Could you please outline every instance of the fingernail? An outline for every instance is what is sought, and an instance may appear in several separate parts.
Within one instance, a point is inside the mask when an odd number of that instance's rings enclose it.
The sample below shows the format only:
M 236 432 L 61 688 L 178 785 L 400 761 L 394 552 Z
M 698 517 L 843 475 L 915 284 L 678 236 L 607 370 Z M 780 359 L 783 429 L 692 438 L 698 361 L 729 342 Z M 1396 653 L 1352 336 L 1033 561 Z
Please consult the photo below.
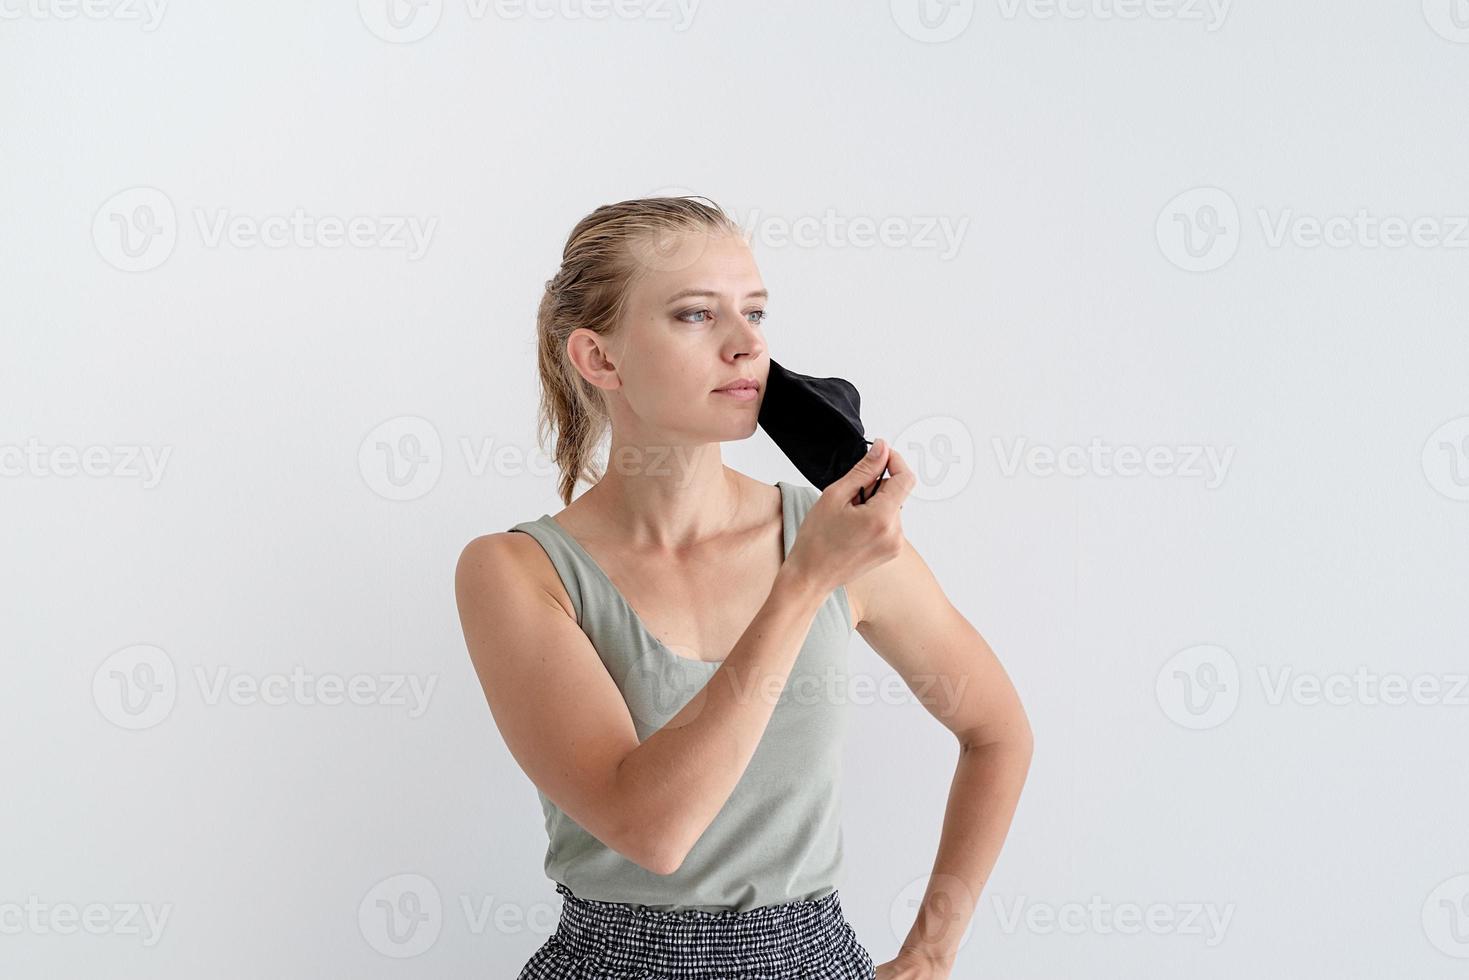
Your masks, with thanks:
M 867 455 L 871 457 L 878 455 L 881 449 L 882 439 L 880 437 L 868 448 Z

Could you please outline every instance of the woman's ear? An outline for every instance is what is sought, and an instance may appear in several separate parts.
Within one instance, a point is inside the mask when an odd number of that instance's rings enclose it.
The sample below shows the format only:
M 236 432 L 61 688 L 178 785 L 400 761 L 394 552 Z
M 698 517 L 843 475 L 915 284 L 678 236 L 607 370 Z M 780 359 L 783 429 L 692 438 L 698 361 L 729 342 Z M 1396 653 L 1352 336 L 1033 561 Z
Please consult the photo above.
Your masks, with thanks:
M 567 357 L 576 369 L 590 384 L 605 390 L 616 390 L 622 386 L 616 366 L 610 358 L 611 354 L 608 338 L 585 328 L 578 328 L 570 333 L 567 340 Z

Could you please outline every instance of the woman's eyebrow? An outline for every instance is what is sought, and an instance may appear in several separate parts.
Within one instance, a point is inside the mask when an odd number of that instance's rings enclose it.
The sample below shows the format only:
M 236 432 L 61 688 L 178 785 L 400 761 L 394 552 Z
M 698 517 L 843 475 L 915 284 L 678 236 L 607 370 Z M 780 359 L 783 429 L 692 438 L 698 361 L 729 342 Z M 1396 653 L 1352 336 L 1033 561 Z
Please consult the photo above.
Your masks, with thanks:
M 718 293 L 710 290 L 697 288 L 683 290 L 669 297 L 666 302 L 671 303 L 684 298 L 695 297 L 717 297 Z M 769 298 L 768 289 L 762 289 L 748 293 L 745 298 Z

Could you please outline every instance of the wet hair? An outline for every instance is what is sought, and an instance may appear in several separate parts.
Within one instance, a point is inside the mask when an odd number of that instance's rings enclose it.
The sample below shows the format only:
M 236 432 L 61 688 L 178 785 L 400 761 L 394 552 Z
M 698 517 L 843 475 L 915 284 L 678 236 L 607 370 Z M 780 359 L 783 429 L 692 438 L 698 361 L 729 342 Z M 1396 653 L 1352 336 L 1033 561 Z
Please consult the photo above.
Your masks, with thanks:
M 573 331 L 584 328 L 606 337 L 617 332 L 631 287 L 677 236 L 690 231 L 742 234 L 738 224 L 713 201 L 695 196 L 637 198 L 599 207 L 577 222 L 564 245 L 559 271 L 546 283 L 537 316 L 540 393 L 537 436 L 543 450 L 554 433 L 554 459 L 559 471 L 558 494 L 565 505 L 570 503 L 578 480 L 596 483 L 604 475 L 593 460 L 593 450 L 611 429 L 603 391 L 584 379 L 567 354 L 567 340 Z

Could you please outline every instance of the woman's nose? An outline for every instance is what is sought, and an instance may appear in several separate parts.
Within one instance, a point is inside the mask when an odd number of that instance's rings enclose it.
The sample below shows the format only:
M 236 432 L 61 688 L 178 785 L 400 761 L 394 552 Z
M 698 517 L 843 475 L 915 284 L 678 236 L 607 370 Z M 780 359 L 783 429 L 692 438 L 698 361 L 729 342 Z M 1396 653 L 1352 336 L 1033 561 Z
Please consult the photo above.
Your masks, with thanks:
M 751 323 L 746 317 L 741 317 L 739 321 L 742 325 L 732 342 L 735 346 L 736 356 L 743 354 L 748 357 L 755 357 L 764 352 L 765 348 L 763 334 L 758 325 Z

